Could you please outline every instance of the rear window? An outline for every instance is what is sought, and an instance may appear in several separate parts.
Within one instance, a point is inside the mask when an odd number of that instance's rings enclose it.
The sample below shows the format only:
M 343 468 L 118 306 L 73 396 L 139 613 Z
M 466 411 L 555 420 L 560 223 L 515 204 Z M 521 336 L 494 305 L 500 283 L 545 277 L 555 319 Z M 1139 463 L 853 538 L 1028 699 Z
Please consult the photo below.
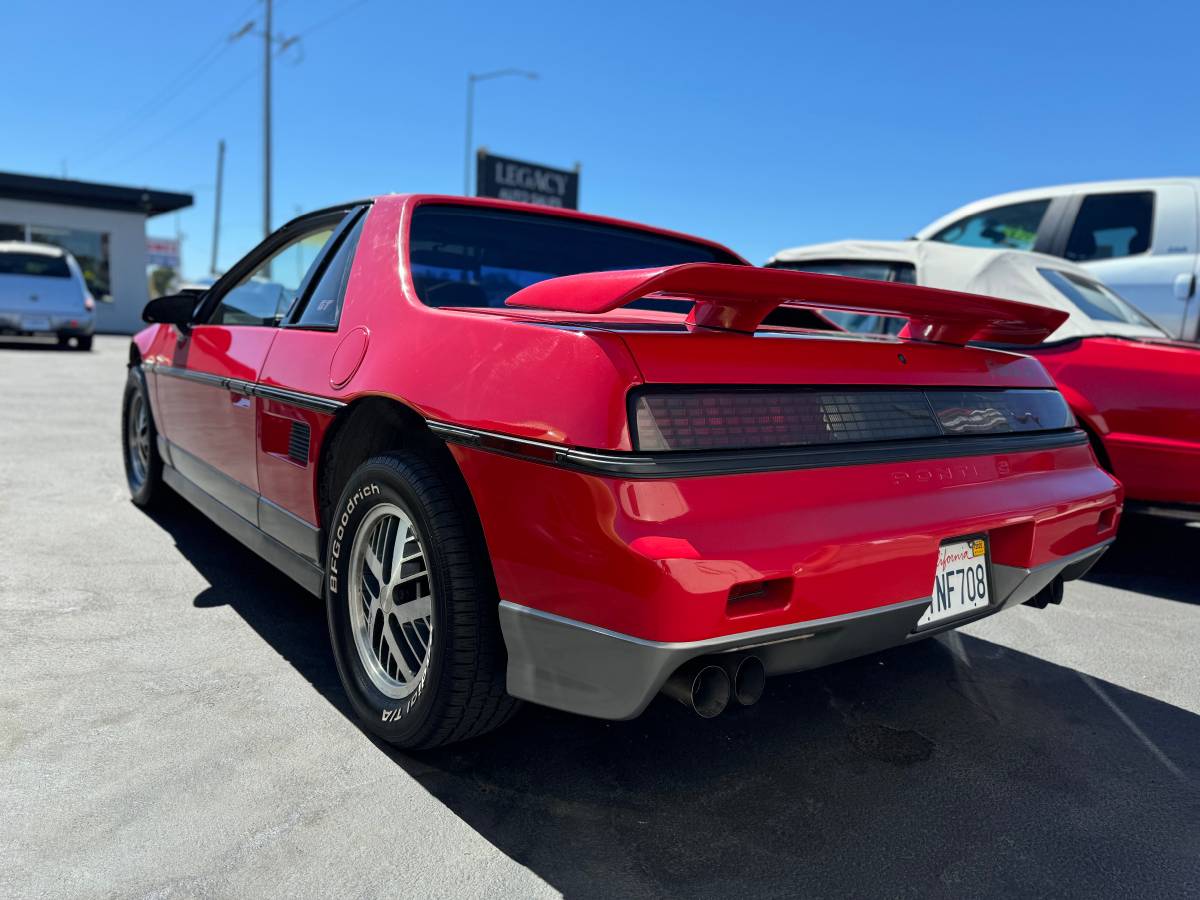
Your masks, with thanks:
M 911 284 L 916 284 L 915 266 L 911 263 L 899 261 L 869 260 L 804 260 L 800 261 L 776 261 L 771 267 L 814 273 Z M 849 332 L 876 334 L 882 333 L 899 334 L 907 320 L 903 318 L 832 310 L 824 310 L 822 314 Z
M 888 281 L 915 284 L 915 267 L 910 263 L 902 262 L 867 260 L 813 260 L 787 261 L 774 262 L 771 267 L 821 274 L 829 274 L 873 280 Z
M 1153 322 L 1121 297 L 1100 283 L 1070 273 L 1048 268 L 1038 268 L 1039 274 L 1071 301 L 1085 314 L 1095 321 L 1124 323 L 1156 328 Z
M 513 293 L 532 284 L 555 277 L 590 272 L 645 268 L 688 263 L 740 263 L 735 257 L 710 246 L 634 230 L 539 214 L 449 206 L 427 205 L 414 210 L 409 239 L 410 266 L 418 297 L 429 306 L 478 307 L 501 307 Z M 641 300 L 631 307 L 687 311 L 690 302 Z
M 12 275 L 63 278 L 70 278 L 70 272 L 65 257 L 23 252 L 0 252 L 0 275 Z

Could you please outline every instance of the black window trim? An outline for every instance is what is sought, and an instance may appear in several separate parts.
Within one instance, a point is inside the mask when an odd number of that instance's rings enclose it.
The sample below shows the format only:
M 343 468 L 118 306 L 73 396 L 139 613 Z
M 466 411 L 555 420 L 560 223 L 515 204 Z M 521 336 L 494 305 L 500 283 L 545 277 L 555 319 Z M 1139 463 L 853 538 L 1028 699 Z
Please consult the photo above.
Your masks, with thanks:
M 344 275 L 338 290 L 339 298 L 336 321 L 331 324 L 302 323 L 299 320 L 311 298 L 313 292 L 324 276 L 329 266 L 364 215 L 367 208 L 365 204 L 351 209 L 336 228 L 309 270 L 297 293 L 297 299 L 285 320 L 279 323 L 278 327 L 296 330 L 325 331 L 336 332 L 339 328 L 346 282 Z M 353 256 L 348 263 L 353 264 Z
M 293 219 L 266 237 L 204 292 L 203 298 L 193 317 L 194 323 L 199 326 L 214 324 L 209 321 L 223 297 L 247 276 L 257 269 L 262 262 L 280 248 L 304 233 L 317 230 L 321 225 L 344 220 L 347 215 L 359 205 L 354 203 L 318 210 Z

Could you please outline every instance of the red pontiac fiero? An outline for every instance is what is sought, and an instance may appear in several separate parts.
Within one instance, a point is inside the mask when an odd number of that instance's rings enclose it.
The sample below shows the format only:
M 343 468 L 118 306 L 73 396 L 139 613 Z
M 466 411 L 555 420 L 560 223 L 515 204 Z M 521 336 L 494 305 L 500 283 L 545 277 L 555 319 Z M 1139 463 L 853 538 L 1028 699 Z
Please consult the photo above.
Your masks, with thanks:
M 1122 500 L 1121 487 L 1098 467 L 1087 440 L 1040 363 L 1020 354 L 963 346 L 972 339 L 1034 345 L 1062 322 L 1061 311 L 920 287 L 751 267 L 729 249 L 697 238 L 572 212 L 456 197 L 388 196 L 304 215 L 278 230 L 209 289 L 152 300 L 131 347 L 123 420 L 126 471 L 135 503 L 158 503 L 170 488 L 324 601 L 337 667 L 353 706 L 371 731 L 402 747 L 427 747 L 477 735 L 505 721 L 520 699 L 611 720 L 635 717 L 661 690 L 708 716 L 759 697 L 765 676 L 802 670 L 917 640 L 1018 604 L 1058 602 L 1064 581 L 1082 575 L 1114 537 Z M 909 326 L 900 337 L 835 334 L 810 306 L 906 316 Z

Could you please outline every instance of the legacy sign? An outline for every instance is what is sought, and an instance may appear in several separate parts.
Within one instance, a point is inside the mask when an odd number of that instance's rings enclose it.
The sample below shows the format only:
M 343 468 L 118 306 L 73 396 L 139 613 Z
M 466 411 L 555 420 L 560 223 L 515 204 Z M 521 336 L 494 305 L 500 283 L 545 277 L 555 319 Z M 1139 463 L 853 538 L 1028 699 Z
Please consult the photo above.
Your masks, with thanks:
M 579 171 L 563 170 L 489 154 L 481 150 L 477 158 L 477 196 L 486 197 L 572 209 L 578 209 Z

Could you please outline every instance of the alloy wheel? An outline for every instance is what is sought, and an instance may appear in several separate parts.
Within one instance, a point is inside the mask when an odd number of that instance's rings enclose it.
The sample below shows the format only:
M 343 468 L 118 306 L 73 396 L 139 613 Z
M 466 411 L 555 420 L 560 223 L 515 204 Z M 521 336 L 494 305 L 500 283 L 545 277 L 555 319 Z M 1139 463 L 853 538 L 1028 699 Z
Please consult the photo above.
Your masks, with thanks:
M 148 409 L 143 393 L 139 390 L 132 393 L 127 420 L 127 452 L 129 460 L 129 476 L 135 490 L 139 489 L 145 482 L 149 471 L 151 455 L 149 417 Z
M 396 504 L 383 503 L 370 510 L 356 532 L 350 558 L 350 579 L 347 597 L 354 640 L 361 663 L 372 683 L 385 697 L 403 699 L 420 687 L 429 669 L 434 626 L 432 584 L 422 537 L 408 514 Z

